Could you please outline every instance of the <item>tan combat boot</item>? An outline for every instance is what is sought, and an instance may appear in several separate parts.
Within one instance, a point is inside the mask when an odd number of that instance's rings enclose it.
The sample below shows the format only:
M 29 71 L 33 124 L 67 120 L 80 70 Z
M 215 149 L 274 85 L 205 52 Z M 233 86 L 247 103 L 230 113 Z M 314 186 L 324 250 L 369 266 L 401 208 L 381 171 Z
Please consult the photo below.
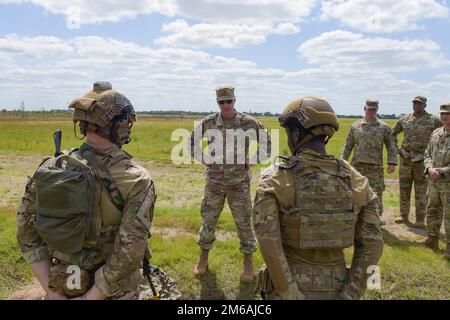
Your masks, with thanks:
M 200 277 L 205 275 L 208 265 L 208 258 L 209 250 L 208 250 L 201 248 L 201 252 L 199 261 L 193 271 L 194 275 L 198 276 Z
M 402 216 L 395 219 L 395 223 L 398 224 L 409 224 L 410 222 L 408 216 L 403 216 L 402 214 Z
M 253 280 L 255 276 L 253 269 L 252 254 L 249 254 L 245 253 L 244 256 L 244 263 L 243 272 L 241 276 L 240 281 L 243 283 L 251 283 Z
M 444 253 L 444 258 L 448 260 L 450 260 L 450 245 L 448 242 L 446 248 L 446 249 Z
M 429 248 L 436 251 L 439 250 L 439 238 L 436 236 L 428 236 L 427 239 L 423 240 L 424 241 L 418 242 L 423 245 L 424 245 Z

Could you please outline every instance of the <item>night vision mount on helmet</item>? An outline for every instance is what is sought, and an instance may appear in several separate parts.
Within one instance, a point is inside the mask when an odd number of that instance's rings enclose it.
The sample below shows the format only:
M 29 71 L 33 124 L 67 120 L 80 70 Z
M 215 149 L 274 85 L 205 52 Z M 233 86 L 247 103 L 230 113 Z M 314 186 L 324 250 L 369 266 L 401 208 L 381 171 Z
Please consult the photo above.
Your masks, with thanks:
M 74 109 L 73 116 L 74 126 L 78 121 L 80 124 L 80 132 L 85 136 L 87 131 L 92 131 L 118 145 L 121 146 L 130 142 L 131 127 L 136 120 L 136 114 L 130 101 L 123 95 L 112 89 L 111 83 L 105 82 L 95 82 L 92 90 L 83 96 L 74 100 L 68 107 Z

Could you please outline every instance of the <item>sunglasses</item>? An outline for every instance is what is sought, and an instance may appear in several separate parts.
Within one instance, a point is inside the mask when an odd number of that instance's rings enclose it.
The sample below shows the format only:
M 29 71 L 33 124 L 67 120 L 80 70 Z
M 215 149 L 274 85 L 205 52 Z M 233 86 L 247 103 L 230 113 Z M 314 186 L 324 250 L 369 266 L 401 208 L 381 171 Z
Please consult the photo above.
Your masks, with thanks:
M 231 104 L 235 101 L 233 100 L 226 100 L 222 101 L 217 102 L 221 105 L 227 104 Z

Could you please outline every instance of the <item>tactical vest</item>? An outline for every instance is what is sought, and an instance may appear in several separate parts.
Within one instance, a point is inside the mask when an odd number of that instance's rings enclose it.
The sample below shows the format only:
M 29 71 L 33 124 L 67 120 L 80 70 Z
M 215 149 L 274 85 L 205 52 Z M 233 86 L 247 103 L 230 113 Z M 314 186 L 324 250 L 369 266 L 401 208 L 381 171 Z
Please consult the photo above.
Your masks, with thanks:
M 292 169 L 295 176 L 296 205 L 288 211 L 282 211 L 280 216 L 282 243 L 295 248 L 308 249 L 334 249 L 347 248 L 353 246 L 356 215 L 353 210 L 352 189 L 350 177 L 351 171 L 339 160 L 319 160 L 315 162 L 309 162 L 303 159 L 292 157 L 298 164 Z
M 119 228 L 123 206 L 123 202 L 117 187 L 104 184 L 108 179 L 108 174 L 106 168 L 97 162 L 91 151 L 73 149 L 58 157 L 49 159 L 40 166 L 33 177 L 36 184 L 36 207 L 37 213 L 34 227 L 48 247 L 51 256 L 59 260 L 82 267 L 89 270 L 100 264 L 105 262 L 111 251 Z

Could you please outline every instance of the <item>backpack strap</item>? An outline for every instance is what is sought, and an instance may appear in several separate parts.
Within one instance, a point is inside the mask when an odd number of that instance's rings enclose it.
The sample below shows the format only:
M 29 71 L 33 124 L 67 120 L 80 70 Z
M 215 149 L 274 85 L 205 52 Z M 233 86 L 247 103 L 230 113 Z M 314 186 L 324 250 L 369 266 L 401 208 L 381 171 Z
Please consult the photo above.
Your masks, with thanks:
M 83 145 L 80 149 L 80 151 L 85 158 L 92 167 L 95 174 L 98 178 L 101 184 L 106 191 L 108 197 L 118 210 L 122 212 L 124 208 L 124 201 L 122 196 L 117 186 L 111 177 L 107 168 L 96 159 L 92 151 L 87 148 Z

